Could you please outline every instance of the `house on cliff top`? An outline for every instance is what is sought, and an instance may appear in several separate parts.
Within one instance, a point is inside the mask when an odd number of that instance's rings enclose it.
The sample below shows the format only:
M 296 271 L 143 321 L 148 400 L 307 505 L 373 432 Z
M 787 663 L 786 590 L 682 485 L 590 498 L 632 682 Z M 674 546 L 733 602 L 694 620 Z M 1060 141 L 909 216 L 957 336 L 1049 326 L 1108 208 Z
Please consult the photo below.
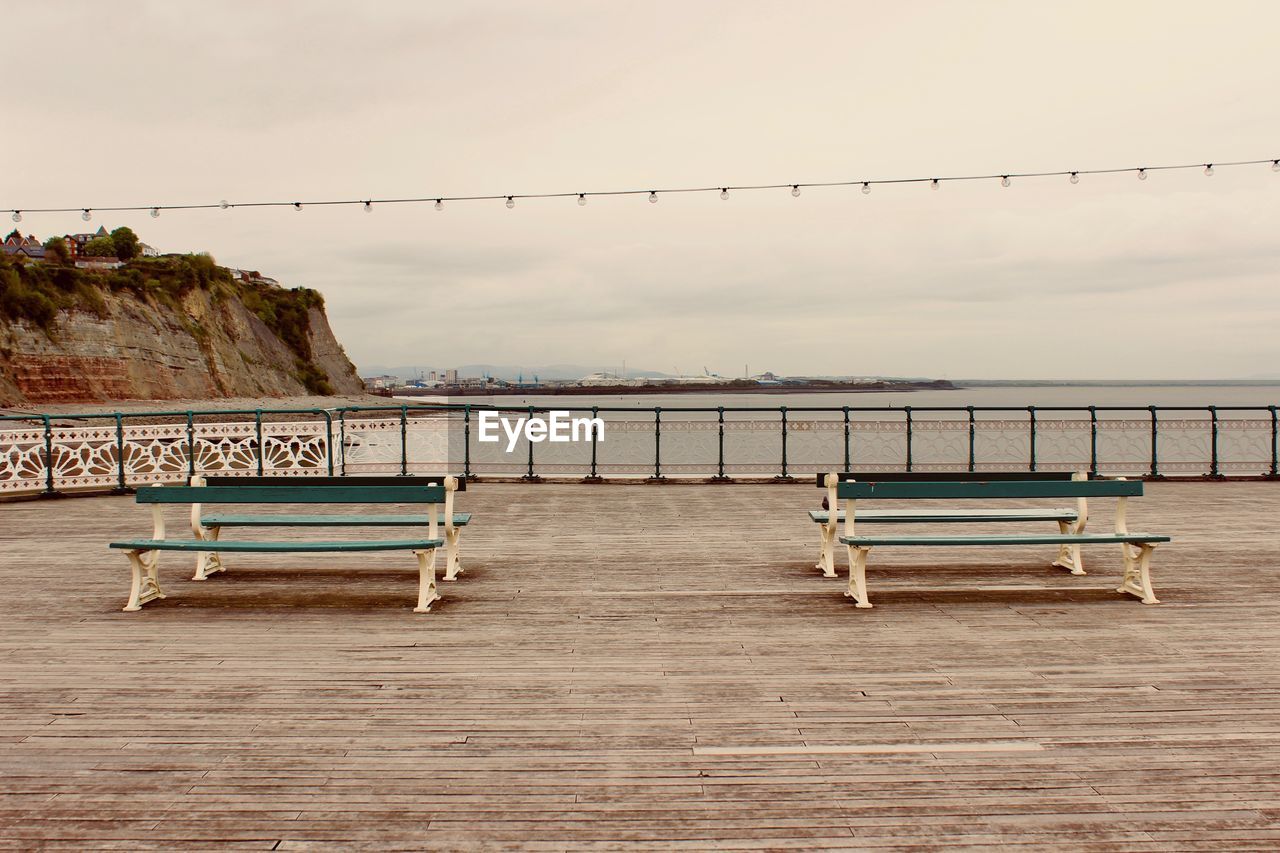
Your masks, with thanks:
M 246 283 L 255 283 L 279 286 L 278 280 L 268 277 L 262 275 L 259 271 L 226 267 L 226 271 L 231 274 L 233 279 Z
M 84 269 L 114 269 L 124 265 L 124 261 L 112 256 L 91 256 L 86 253 L 86 248 L 91 241 L 101 238 L 111 239 L 111 234 L 101 225 L 96 232 L 87 232 L 65 235 L 60 238 L 66 247 L 69 256 L 74 262 L 76 267 Z M 42 243 L 33 235 L 24 236 L 16 229 L 7 235 L 0 247 L 5 255 L 27 259 L 38 262 L 46 259 L 46 251 Z M 149 258 L 160 257 L 162 253 L 146 243 L 138 242 L 139 256 Z
M 97 238 L 109 238 L 110 234 L 105 228 L 105 226 L 100 225 L 99 229 L 95 232 L 90 233 L 88 232 L 66 235 L 65 239 L 70 242 L 68 247 L 71 249 L 73 258 L 83 256 L 85 248 L 90 241 Z
M 40 241 L 33 235 L 24 236 L 16 229 L 7 235 L 2 246 L 3 254 L 21 258 L 29 258 L 33 260 L 44 260 L 45 251 Z

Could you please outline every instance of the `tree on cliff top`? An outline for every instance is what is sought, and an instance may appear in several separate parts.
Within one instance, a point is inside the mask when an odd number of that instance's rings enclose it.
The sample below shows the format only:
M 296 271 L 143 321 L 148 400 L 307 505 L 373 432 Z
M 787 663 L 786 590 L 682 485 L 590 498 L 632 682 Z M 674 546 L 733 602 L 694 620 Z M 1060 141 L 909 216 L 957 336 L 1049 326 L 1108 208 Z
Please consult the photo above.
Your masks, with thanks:
M 123 261 L 128 261 L 138 256 L 140 252 L 140 242 L 136 234 L 128 226 L 121 226 L 110 232 L 110 240 L 114 248 L 114 255 Z
M 98 257 L 111 257 L 115 256 L 116 249 L 112 239 L 109 237 L 96 237 L 88 242 L 84 248 L 84 254 L 89 256 Z
M 72 261 L 70 251 L 67 246 L 65 238 L 55 236 L 50 238 L 44 242 L 43 246 L 46 253 L 46 262 L 50 262 L 65 266 L 70 265 Z

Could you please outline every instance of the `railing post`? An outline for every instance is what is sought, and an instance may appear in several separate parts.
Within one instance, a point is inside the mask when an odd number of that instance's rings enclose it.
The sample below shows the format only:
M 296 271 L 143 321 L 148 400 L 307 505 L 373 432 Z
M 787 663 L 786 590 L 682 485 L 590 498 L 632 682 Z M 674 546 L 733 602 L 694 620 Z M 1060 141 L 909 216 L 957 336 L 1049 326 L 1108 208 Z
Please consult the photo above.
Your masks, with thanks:
M 333 476 L 335 472 L 333 445 L 332 414 L 327 410 L 322 410 L 326 424 L 326 450 L 327 472 L 329 476 Z
M 345 452 L 346 448 L 345 435 L 345 417 L 346 411 L 343 409 L 339 411 L 339 458 L 341 475 L 346 476 L 346 471 Z
M 44 430 L 45 459 L 46 471 L 46 495 L 56 495 L 52 432 L 51 420 L 48 415 L 42 415 Z
M 725 473 L 724 440 L 724 406 L 717 407 L 718 419 L 718 451 L 717 472 L 716 479 L 722 480 L 727 479 Z
M 406 476 L 408 472 L 407 469 L 407 404 L 401 406 L 400 417 L 401 447 L 401 468 L 400 472 L 401 476 Z
M 1280 477 L 1280 406 L 1226 407 L 1228 411 L 1266 412 L 1269 419 L 1271 446 L 1265 457 L 1251 458 L 1242 463 L 1232 455 L 1234 445 L 1222 446 L 1223 424 L 1222 407 L 1211 405 L 1195 408 L 1207 412 L 1210 444 L 1206 476 L 1219 479 L 1233 475 L 1239 466 L 1258 464 L 1263 470 L 1252 469 L 1252 476 Z M 316 469 L 332 475 L 346 475 L 346 407 L 279 410 L 322 417 L 325 425 L 325 460 Z M 967 471 L 977 473 L 977 410 L 1026 411 L 1028 418 L 1028 471 L 1039 471 L 1039 406 L 1021 407 L 956 406 L 938 410 L 967 413 L 968 434 Z M 98 416 L 114 424 L 113 440 L 117 459 L 112 474 L 114 492 L 129 491 L 130 465 L 124 420 L 132 416 L 118 411 Z M 43 432 L 43 485 L 42 495 L 57 495 L 58 455 L 51 415 L 28 415 L 31 420 L 38 418 Z M 158 413 L 185 421 L 186 472 L 189 478 L 204 472 L 197 442 L 196 417 L 213 413 L 196 410 Z M 1162 478 L 1158 405 L 1130 406 L 1129 412 L 1148 411 L 1150 443 L 1147 477 Z M 1122 410 L 1119 406 L 1075 406 L 1089 413 L 1089 473 L 1100 474 L 1100 411 Z M 853 406 L 817 408 L 813 410 L 829 414 L 840 413 L 843 436 L 843 463 L 846 470 L 853 467 Z M 791 479 L 790 432 L 790 406 L 778 406 L 781 447 L 778 479 Z M 725 406 L 716 407 L 717 455 L 714 480 L 728 480 L 725 441 Z M 265 414 L 274 410 L 252 410 L 256 444 L 256 463 L 259 476 L 266 474 Z M 905 419 L 906 447 L 906 471 L 914 472 L 914 408 L 906 406 L 885 411 L 901 411 Z M 664 480 L 661 458 L 662 408 L 654 406 L 654 437 L 653 480 Z M 400 411 L 401 453 L 400 474 L 408 474 L 408 404 L 384 408 Z M 464 476 L 470 476 L 471 404 L 464 405 Z M 589 480 L 600 480 L 599 442 L 603 435 L 592 429 Z M 535 449 L 530 443 L 525 479 L 542 480 L 536 473 Z M 1116 464 L 1143 464 L 1135 458 L 1108 458 L 1109 472 Z M 591 420 L 599 419 L 600 406 L 591 406 Z M 528 406 L 530 417 L 539 407 Z M 457 412 L 456 406 L 449 405 L 448 412 Z M 710 408 L 692 411 L 710 412 Z
M 848 406 L 842 407 L 843 415 L 844 455 L 844 463 L 842 471 L 851 471 L 850 423 L 849 410 Z
M 975 471 L 976 464 L 975 451 L 975 410 L 974 406 L 967 406 L 968 420 L 968 466 L 967 470 L 971 473 Z
M 186 418 L 187 451 L 188 463 L 188 483 L 194 478 L 196 472 L 195 463 L 194 430 L 193 411 L 186 411 Z
M 1090 467 L 1089 471 L 1091 476 L 1096 475 L 1098 471 L 1097 448 L 1097 430 L 1098 426 L 1097 415 L 1095 406 L 1089 406 L 1088 409 L 1090 416 Z
M 662 407 L 654 406 L 655 424 L 654 466 L 654 474 L 653 479 L 662 479 L 660 464 L 660 452 L 661 420 L 660 415 Z
M 532 481 L 537 479 L 534 467 L 534 443 L 531 439 L 526 441 L 528 446 L 527 465 L 527 473 L 522 479 Z M 528 416 L 531 422 L 534 412 L 534 406 L 528 406 Z
M 262 415 L 261 409 L 256 409 L 255 414 L 256 446 L 257 454 L 257 472 L 258 476 L 263 476 L 264 472 L 264 451 L 263 438 Z
M 913 431 L 912 408 L 905 405 L 904 409 L 906 420 L 906 471 L 910 473 L 913 469 Z
M 1034 406 L 1028 406 L 1029 420 L 1029 471 L 1033 472 L 1037 471 L 1036 449 L 1037 423 L 1036 410 Z
M 468 403 L 464 405 L 464 466 L 463 473 L 464 477 L 470 477 L 470 444 L 471 422 L 471 405 Z
M 1271 418 L 1271 451 L 1270 476 L 1274 477 L 1280 474 L 1280 450 L 1278 428 L 1277 405 L 1271 405 L 1268 407 Z
M 1154 478 L 1159 476 L 1158 469 L 1158 420 L 1157 407 L 1150 404 L 1149 409 L 1151 425 L 1151 444 L 1150 467 L 1150 476 Z
M 591 429 L 591 464 L 588 479 L 594 481 L 599 481 L 597 461 L 598 461 L 598 430 L 594 427 L 594 422 L 598 417 L 598 406 L 592 406 L 592 417 L 593 425 Z
M 1210 473 L 1211 478 L 1220 476 L 1219 469 L 1219 420 L 1216 406 L 1209 406 L 1208 409 L 1211 419 L 1211 450 Z
M 116 430 L 117 472 L 117 492 L 127 492 L 124 434 L 123 427 L 123 415 L 119 411 L 114 414 Z
M 787 452 L 788 432 L 788 419 L 786 406 L 780 406 L 781 426 L 781 472 L 780 476 L 783 480 L 788 478 Z

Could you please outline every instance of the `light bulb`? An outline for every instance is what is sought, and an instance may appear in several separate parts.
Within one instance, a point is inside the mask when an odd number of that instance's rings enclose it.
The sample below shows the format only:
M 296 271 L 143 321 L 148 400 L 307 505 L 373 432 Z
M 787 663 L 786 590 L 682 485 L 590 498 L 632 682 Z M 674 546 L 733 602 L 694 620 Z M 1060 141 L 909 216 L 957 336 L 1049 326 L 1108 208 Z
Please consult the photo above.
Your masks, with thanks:
M 12 213 L 11 219 L 16 223 L 22 221 L 22 216 L 20 211 L 16 210 Z
M 224 210 L 230 207 L 230 203 L 224 199 L 219 202 L 219 207 Z
M 364 212 L 369 213 L 373 212 L 371 201 L 364 201 L 363 206 Z
M 1280 172 L 1280 160 L 1273 160 L 1271 168 L 1273 169 L 1271 171 Z
M 798 197 L 801 195 L 801 191 L 799 185 L 793 185 L 791 191 L 791 195 L 794 197 Z
M 293 205 L 295 211 L 301 211 L 303 206 L 301 202 L 294 202 Z
M 657 203 L 658 199 L 658 194 L 654 191 L 650 191 L 648 198 L 649 203 Z
M 1070 183 L 1075 184 L 1079 184 L 1079 176 L 1077 172 L 1071 172 L 1069 179 Z
M 869 182 L 863 182 L 861 192 L 864 194 L 870 194 L 871 188 Z
M 1213 164 L 1205 164 L 1204 170 L 1204 174 L 1210 177 L 1214 175 Z
M 150 211 L 150 216 L 153 218 L 158 218 L 160 215 L 160 207 L 153 207 Z
M 938 179 L 934 178 L 935 179 L 931 179 L 931 189 L 935 190 L 939 190 L 940 183 Z
M 514 208 L 515 204 L 514 197 L 512 196 L 507 196 L 505 204 L 508 209 Z
M 721 200 L 728 200 L 729 196 L 728 188 L 722 188 L 720 194 Z
M 1147 180 L 1147 173 L 1144 168 L 1140 168 L 1137 173 L 1138 180 Z
M 434 209 L 438 211 L 442 211 L 444 207 L 442 199 L 437 198 L 434 204 Z
M 1011 180 L 1009 176 L 1006 175 L 1001 177 L 1001 186 L 1008 188 L 1011 184 Z
M 82 220 L 86 221 L 90 221 L 92 217 L 90 209 L 84 209 L 81 215 Z
M 578 194 L 577 202 L 579 206 L 584 206 L 587 204 L 587 200 L 585 194 Z

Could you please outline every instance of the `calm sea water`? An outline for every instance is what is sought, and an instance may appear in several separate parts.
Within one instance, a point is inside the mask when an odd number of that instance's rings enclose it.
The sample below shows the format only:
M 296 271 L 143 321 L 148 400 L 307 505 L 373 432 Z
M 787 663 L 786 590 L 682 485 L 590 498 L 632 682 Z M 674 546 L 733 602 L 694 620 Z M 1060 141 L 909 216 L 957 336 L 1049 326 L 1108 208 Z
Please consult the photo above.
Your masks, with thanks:
M 486 397 L 452 398 L 453 402 L 515 406 L 527 405 L 568 408 L 613 407 L 621 408 L 684 407 L 775 407 L 908 406 L 916 407 L 939 406 L 955 407 L 976 406 L 1131 406 L 1138 409 L 1150 406 L 1263 406 L 1280 404 L 1280 382 L 1268 384 L 1136 385 L 978 386 L 951 390 L 809 393 L 708 393 L 601 395 L 498 395 Z
M 599 469 L 609 475 L 642 476 L 661 469 L 665 476 L 709 476 L 722 461 L 727 474 L 761 476 L 779 473 L 785 460 L 791 474 L 831 471 L 845 465 L 891 470 L 904 467 L 909 457 L 918 470 L 964 470 L 973 458 L 980 470 L 1023 469 L 1033 456 L 1041 470 L 1084 470 L 1094 465 L 1104 473 L 1127 474 L 1149 472 L 1158 462 L 1160 473 L 1198 475 L 1207 473 L 1266 474 L 1275 458 L 1275 434 L 1267 412 L 1220 412 L 1217 425 L 1202 407 L 1265 406 L 1280 404 L 1280 384 L 975 386 L 945 391 L 767 394 L 696 393 L 569 396 L 529 395 L 453 398 L 451 402 L 576 410 L 605 409 L 606 437 L 595 450 Z M 533 449 L 523 441 L 509 454 L 491 444 L 470 443 L 468 470 L 480 474 L 523 474 L 532 455 L 538 471 L 552 476 L 580 473 L 593 465 L 590 444 L 541 444 Z M 1077 407 L 1076 411 L 1039 413 L 1033 430 L 1029 412 L 976 412 L 974 428 L 962 410 L 966 407 Z M 917 410 L 909 427 L 903 412 L 850 412 L 851 431 L 844 428 L 840 406 L 855 407 L 911 407 Z M 722 428 L 714 411 L 718 408 L 762 407 L 773 411 L 726 411 Z M 1149 406 L 1160 406 L 1158 440 L 1153 442 Z M 1102 411 L 1094 421 L 1085 409 L 1090 406 L 1127 408 L 1131 411 Z M 962 412 L 919 412 L 923 407 L 953 407 Z M 831 412 L 795 412 L 808 406 L 835 409 Z M 784 427 L 778 406 L 790 409 Z M 1166 407 L 1199 407 L 1200 411 L 1175 411 Z M 711 412 L 680 412 L 678 408 L 702 408 Z M 463 446 L 454 434 L 451 454 Z M 655 405 L 664 408 L 659 421 L 652 411 Z

